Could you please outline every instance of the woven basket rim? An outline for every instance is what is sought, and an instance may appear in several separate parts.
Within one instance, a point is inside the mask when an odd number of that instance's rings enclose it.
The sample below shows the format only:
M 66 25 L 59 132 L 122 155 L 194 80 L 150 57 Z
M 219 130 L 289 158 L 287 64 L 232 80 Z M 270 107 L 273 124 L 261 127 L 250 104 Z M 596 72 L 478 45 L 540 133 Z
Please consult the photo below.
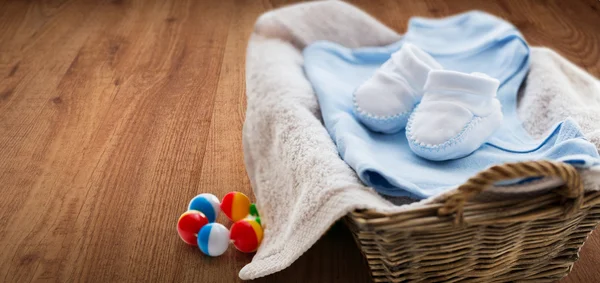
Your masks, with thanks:
M 464 222 L 465 214 L 469 216 L 469 211 L 476 207 L 477 210 L 514 205 L 515 207 L 536 208 L 558 195 L 565 199 L 564 213 L 568 215 L 580 210 L 586 201 L 582 182 L 578 170 L 568 163 L 555 161 L 539 160 L 500 164 L 487 168 L 469 179 L 461 185 L 452 193 L 437 199 L 431 203 L 424 204 L 418 208 L 405 211 L 393 212 L 382 212 L 371 209 L 361 209 L 350 212 L 348 216 L 358 224 L 375 224 L 403 220 L 408 227 L 410 219 L 417 224 L 453 221 L 453 225 L 459 225 Z M 519 199 L 507 199 L 485 202 L 473 201 L 475 197 L 498 182 L 526 177 L 558 177 L 564 181 L 564 185 L 549 190 L 540 197 L 525 200 Z M 563 212 L 560 208 L 554 207 L 542 213 L 561 215 Z M 482 217 L 488 223 L 494 223 L 494 217 Z M 429 212 L 433 210 L 437 211 L 436 217 L 432 217 Z M 498 223 L 502 223 L 502 215 L 498 215 Z M 587 206 L 597 204 L 593 202 L 585 205 Z

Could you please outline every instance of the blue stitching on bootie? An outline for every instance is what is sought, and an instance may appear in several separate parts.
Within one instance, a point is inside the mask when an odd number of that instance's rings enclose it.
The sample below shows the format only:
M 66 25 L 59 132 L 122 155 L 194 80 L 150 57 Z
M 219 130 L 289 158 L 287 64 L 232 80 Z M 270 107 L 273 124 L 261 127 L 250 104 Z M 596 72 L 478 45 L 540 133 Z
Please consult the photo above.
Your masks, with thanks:
M 399 128 L 396 132 L 402 130 L 406 124 L 408 120 L 410 115 L 414 110 L 407 111 L 392 115 L 384 116 L 380 116 L 369 113 L 360 108 L 356 100 L 355 90 L 353 93 L 353 106 L 355 114 L 358 116 L 359 120 L 365 120 L 370 123 L 377 124 L 388 124 L 394 126 L 393 124 L 397 122 L 395 126 Z M 367 124 L 363 121 L 361 121 L 366 127 L 374 131 L 379 132 L 379 129 L 373 129 L 372 126 Z
M 438 152 L 444 150 L 448 147 L 452 146 L 461 142 L 465 139 L 466 133 L 480 123 L 483 118 L 479 116 L 476 116 L 467 123 L 459 133 L 445 142 L 440 144 L 434 145 L 426 144 L 417 141 L 413 135 L 412 130 L 413 119 L 414 115 L 411 115 L 409 119 L 406 127 L 406 131 L 409 142 L 414 145 L 420 149 L 425 150 Z M 415 115 L 418 110 L 418 104 L 413 112 Z

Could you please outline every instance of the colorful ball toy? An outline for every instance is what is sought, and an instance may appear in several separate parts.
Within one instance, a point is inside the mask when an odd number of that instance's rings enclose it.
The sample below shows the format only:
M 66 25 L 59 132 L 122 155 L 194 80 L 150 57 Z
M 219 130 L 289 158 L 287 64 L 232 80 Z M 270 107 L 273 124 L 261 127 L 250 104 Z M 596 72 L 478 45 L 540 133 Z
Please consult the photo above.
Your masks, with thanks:
M 206 216 L 202 212 L 194 210 L 189 210 L 181 215 L 178 220 L 177 226 L 177 230 L 179 235 L 184 242 L 190 245 L 197 245 L 197 235 L 200 230 L 209 222 Z
M 211 256 L 218 256 L 223 254 L 231 242 L 240 252 L 250 253 L 257 250 L 263 238 L 263 229 L 261 225 L 259 214 L 255 204 L 251 204 L 249 198 L 241 192 L 231 192 L 224 196 L 221 203 L 215 195 L 206 193 L 198 195 L 191 200 L 188 206 L 188 211 L 182 214 L 178 221 L 177 227 L 178 233 L 182 240 L 188 244 L 193 245 L 197 245 L 204 254 Z M 231 231 L 224 226 L 218 223 L 214 223 L 221 209 L 232 222 Z
M 202 212 L 207 217 L 209 222 L 214 223 L 220 211 L 220 204 L 221 206 L 219 199 L 215 195 L 207 193 L 202 194 L 198 195 L 191 200 L 188 206 L 188 210 L 196 210 Z
M 220 206 L 221 210 L 226 214 L 228 218 L 234 222 L 244 219 L 250 212 L 250 200 L 247 196 L 240 192 L 230 192 L 224 196 Z
M 230 242 L 229 238 L 230 234 L 229 230 L 221 224 L 217 223 L 210 223 L 201 228 L 197 238 L 197 244 L 202 252 L 207 255 L 212 256 L 219 256 L 223 254 L 227 249 Z
M 230 238 L 233 242 L 234 246 L 241 252 L 248 253 L 256 251 L 260 244 L 262 240 L 263 236 L 263 230 L 261 226 L 258 222 L 253 219 L 246 218 L 236 222 L 232 225 L 230 234 Z

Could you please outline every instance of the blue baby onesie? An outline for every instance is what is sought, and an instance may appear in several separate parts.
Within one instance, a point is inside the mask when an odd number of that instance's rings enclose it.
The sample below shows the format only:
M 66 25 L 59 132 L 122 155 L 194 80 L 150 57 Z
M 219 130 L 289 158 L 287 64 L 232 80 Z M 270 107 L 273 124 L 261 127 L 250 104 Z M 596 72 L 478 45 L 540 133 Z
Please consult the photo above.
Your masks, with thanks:
M 317 94 L 326 128 L 337 146 L 341 157 L 355 170 L 362 181 L 384 195 L 407 196 L 419 199 L 429 197 L 460 184 L 486 167 L 499 163 L 542 159 L 561 160 L 585 167 L 599 163 L 599 155 L 594 145 L 584 139 L 576 123 L 569 119 L 555 126 L 544 140 L 533 140 L 523 128 L 517 114 L 517 92 L 529 68 L 529 48 L 522 36 L 514 26 L 500 19 L 485 13 L 474 11 L 442 19 L 411 18 L 407 32 L 400 41 L 388 46 L 351 49 L 329 42 L 317 42 L 304 49 L 304 66 L 306 74 Z M 500 86 L 497 95 L 502 105 L 504 117 L 503 126 L 491 137 L 489 141 L 469 156 L 454 160 L 439 162 L 431 161 L 418 157 L 409 148 L 404 131 L 391 135 L 379 134 L 368 130 L 353 115 L 352 92 L 368 78 L 406 42 L 414 44 L 430 54 L 446 69 L 469 73 L 474 72 L 484 73 L 499 80 Z

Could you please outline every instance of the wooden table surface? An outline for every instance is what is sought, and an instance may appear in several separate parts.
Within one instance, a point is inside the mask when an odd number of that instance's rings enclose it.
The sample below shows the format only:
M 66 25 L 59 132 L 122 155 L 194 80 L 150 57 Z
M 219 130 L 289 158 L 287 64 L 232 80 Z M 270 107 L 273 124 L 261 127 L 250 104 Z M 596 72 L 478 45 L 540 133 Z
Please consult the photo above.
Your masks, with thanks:
M 231 250 L 220 258 L 209 258 L 178 240 L 175 223 L 191 197 L 202 192 L 212 192 L 221 198 L 227 191 L 238 190 L 252 195 L 243 164 L 241 132 L 245 111 L 244 61 L 246 44 L 255 19 L 263 12 L 284 5 L 286 1 L 223 0 L 219 1 L 176 1 L 84 0 L 14 1 L 0 2 L 0 282 L 61 281 L 119 282 L 124 281 L 228 282 L 237 281 L 237 273 L 252 257 Z M 600 2 L 596 0 L 578 1 L 374 1 L 362 0 L 352 2 L 400 32 L 405 32 L 407 19 L 414 15 L 439 17 L 471 9 L 485 10 L 509 20 L 521 30 L 530 44 L 550 46 L 595 76 L 600 76 Z M 309 251 L 288 269 L 257 281 L 320 282 L 364 282 L 369 280 L 368 270 L 348 230 L 338 223 Z M 581 252 L 581 258 L 570 275 L 563 282 L 600 282 L 600 235 L 593 234 Z

